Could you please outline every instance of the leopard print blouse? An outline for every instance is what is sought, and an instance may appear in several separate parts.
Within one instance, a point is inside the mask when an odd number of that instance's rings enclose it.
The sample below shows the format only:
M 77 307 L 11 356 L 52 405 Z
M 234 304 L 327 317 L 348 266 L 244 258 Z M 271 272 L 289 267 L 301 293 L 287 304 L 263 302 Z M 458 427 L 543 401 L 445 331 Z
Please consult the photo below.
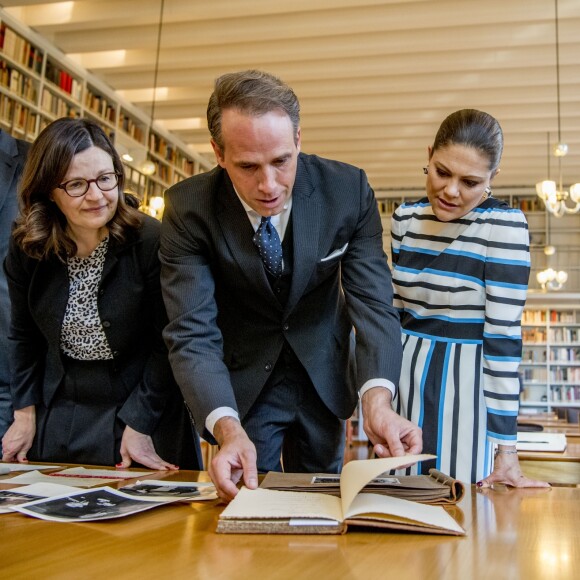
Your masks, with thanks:
M 113 355 L 102 327 L 98 311 L 97 296 L 108 246 L 108 236 L 97 246 L 90 256 L 82 258 L 76 257 L 68 258 L 67 263 L 69 282 L 69 295 L 61 332 L 60 346 L 63 353 L 72 358 L 79 360 L 101 360 L 112 359 Z

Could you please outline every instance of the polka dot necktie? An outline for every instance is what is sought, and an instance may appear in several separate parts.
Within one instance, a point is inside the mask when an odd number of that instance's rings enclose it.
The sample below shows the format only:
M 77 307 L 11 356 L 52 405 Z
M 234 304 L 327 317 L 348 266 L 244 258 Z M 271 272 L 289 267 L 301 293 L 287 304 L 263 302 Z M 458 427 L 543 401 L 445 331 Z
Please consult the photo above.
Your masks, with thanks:
M 271 223 L 271 217 L 262 217 L 259 227 L 253 237 L 253 241 L 258 249 L 265 267 L 274 276 L 279 277 L 282 273 L 282 248 L 280 238 L 276 229 Z

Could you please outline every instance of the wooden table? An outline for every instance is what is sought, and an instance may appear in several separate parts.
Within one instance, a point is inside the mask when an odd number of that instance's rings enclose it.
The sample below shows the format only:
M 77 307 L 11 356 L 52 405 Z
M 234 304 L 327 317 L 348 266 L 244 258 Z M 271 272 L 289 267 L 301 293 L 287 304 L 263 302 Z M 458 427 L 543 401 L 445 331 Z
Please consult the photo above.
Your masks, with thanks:
M 343 536 L 295 536 L 221 535 L 214 532 L 218 515 L 223 507 L 217 502 L 170 505 L 118 520 L 96 523 L 54 523 L 14 514 L 0 515 L 0 577 L 13 580 L 38 578 L 49 579 L 206 579 L 210 580 L 265 579 L 362 579 L 389 578 L 421 580 L 440 579 L 523 579 L 577 579 L 580 566 L 580 487 L 564 487 L 547 490 L 517 490 L 502 488 L 477 492 L 473 486 L 453 513 L 469 533 L 464 538 L 398 533 L 352 531 Z M 208 480 L 205 473 L 183 471 L 169 477 L 181 480 Z
M 554 485 L 580 484 L 580 436 L 575 434 L 566 433 L 567 445 L 566 450 L 562 452 L 528 451 L 520 451 L 518 454 L 523 473 L 529 477 L 546 481 Z

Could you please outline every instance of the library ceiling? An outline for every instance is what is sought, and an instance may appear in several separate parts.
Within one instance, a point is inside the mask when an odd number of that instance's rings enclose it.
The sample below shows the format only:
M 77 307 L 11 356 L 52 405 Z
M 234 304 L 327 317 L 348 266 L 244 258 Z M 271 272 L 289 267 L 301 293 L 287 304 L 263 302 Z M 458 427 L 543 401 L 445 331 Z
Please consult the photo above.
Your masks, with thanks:
M 495 187 L 531 186 L 545 178 L 548 171 L 547 141 L 557 142 L 558 128 L 554 0 L 430 0 L 218 0 L 206 1 L 165 0 L 159 57 L 155 121 L 212 159 L 204 113 L 215 77 L 225 72 L 256 67 L 278 75 L 293 87 L 301 100 L 303 150 L 358 165 L 366 170 L 375 189 L 423 189 L 422 169 L 429 145 L 441 120 L 456 109 L 470 107 L 488 111 L 499 119 L 505 132 L 505 154 Z M 0 2 L 7 13 L 27 25 L 147 113 L 151 111 L 160 11 L 160 0 L 87 0 L 72 2 L 17 0 Z M 580 0 L 559 0 L 559 36 L 561 133 L 571 152 L 562 160 L 565 181 L 580 182 Z M 556 175 L 556 161 L 551 159 L 552 175 Z

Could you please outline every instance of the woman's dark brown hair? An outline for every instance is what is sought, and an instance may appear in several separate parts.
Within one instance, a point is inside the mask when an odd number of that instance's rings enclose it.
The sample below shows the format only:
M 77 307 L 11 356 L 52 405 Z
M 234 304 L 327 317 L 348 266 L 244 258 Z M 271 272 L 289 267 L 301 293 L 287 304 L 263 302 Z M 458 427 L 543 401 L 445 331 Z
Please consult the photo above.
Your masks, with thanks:
M 46 259 L 55 255 L 64 262 L 68 256 L 75 256 L 77 249 L 76 244 L 67 232 L 66 219 L 55 203 L 51 202 L 51 192 L 62 182 L 75 155 L 93 146 L 100 148 L 111 156 L 115 172 L 119 175 L 119 198 L 115 214 L 107 225 L 110 237 L 120 242 L 124 241 L 132 231 L 140 227 L 142 221 L 135 198 L 124 193 L 125 173 L 120 157 L 109 139 L 100 126 L 86 119 L 60 118 L 48 125 L 39 135 L 30 148 L 24 168 L 19 190 L 20 213 L 16 220 L 13 235 L 16 242 L 28 256 L 38 259 Z
M 448 116 L 442 123 L 436 135 L 432 148 L 432 152 L 451 144 L 462 145 L 473 148 L 483 153 L 489 159 L 489 169 L 494 172 L 499 165 L 503 149 L 503 133 L 498 121 L 488 113 L 473 109 L 464 109 L 455 112 Z

